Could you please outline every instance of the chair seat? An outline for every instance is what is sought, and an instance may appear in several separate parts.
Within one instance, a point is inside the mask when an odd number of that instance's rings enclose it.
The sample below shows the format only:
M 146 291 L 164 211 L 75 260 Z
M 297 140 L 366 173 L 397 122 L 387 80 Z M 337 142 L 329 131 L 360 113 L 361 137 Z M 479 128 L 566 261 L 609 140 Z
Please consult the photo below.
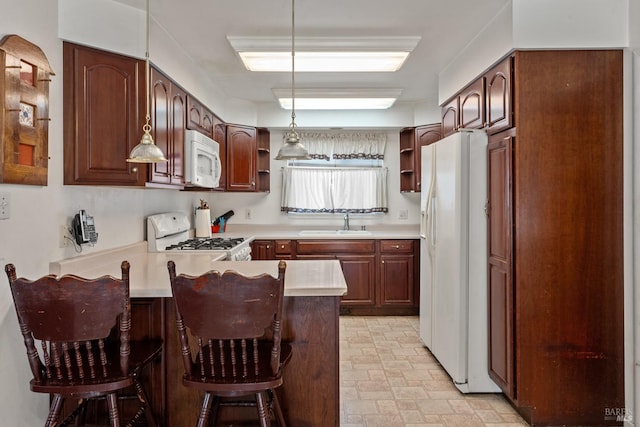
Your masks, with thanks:
M 219 375 L 211 375 L 211 366 L 205 363 L 204 368 L 205 376 L 200 376 L 201 368 L 200 363 L 194 363 L 193 375 L 184 374 L 183 379 L 183 384 L 193 388 L 211 391 L 222 396 L 237 396 L 254 393 L 261 390 L 276 388 L 282 384 L 282 371 L 291 358 L 292 349 L 289 343 L 282 342 L 280 358 L 282 370 L 276 375 L 272 374 L 269 357 L 262 357 L 259 361 L 259 374 L 255 375 L 252 369 L 254 365 L 249 363 L 250 370 L 245 377 L 239 371 L 235 377 L 228 374 L 224 377 L 220 375 L 221 369 L 219 362 L 215 364 L 214 369 Z M 261 342 L 258 347 L 259 354 L 270 356 L 271 342 Z M 242 366 L 241 354 L 237 351 L 235 364 L 238 369 Z M 232 363 L 231 359 L 226 361 L 228 370 Z M 199 356 L 194 359 L 199 361 Z
M 84 371 L 84 378 L 79 379 L 77 366 L 73 365 L 74 373 L 73 380 L 69 380 L 65 377 L 67 368 L 62 368 L 63 379 L 43 377 L 43 380 L 39 381 L 32 379 L 30 383 L 32 391 L 53 394 L 61 394 L 69 396 L 90 398 L 113 392 L 127 387 L 133 384 L 132 374 L 160 355 L 162 348 L 162 340 L 136 340 L 130 342 L 130 353 L 128 365 L 128 372 L 123 373 L 119 364 L 112 361 L 119 361 L 119 342 L 110 342 L 104 346 L 109 362 L 106 366 L 106 376 L 96 362 L 97 371 L 93 379 L 85 366 Z M 81 346 L 79 352 L 83 360 L 87 360 L 87 349 Z M 74 349 L 69 349 L 70 361 L 75 360 L 77 353 Z M 55 368 L 52 368 L 52 375 L 55 375 Z

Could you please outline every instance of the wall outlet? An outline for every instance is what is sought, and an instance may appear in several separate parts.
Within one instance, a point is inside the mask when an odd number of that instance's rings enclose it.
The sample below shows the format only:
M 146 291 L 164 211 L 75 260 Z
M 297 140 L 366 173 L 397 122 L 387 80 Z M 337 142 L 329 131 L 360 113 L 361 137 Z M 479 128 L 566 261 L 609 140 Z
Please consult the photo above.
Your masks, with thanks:
M 399 216 L 397 217 L 401 220 L 408 220 L 408 210 L 404 209 L 399 211 Z
M 247 208 L 245 210 L 245 219 L 250 220 L 252 219 L 252 213 L 251 209 Z
M 9 219 L 10 217 L 10 193 L 6 192 L 0 192 L 0 219 Z
M 70 243 L 70 239 L 71 237 L 69 232 L 69 228 L 65 225 L 61 225 L 60 230 L 59 243 L 59 247 L 62 248 L 68 247 Z

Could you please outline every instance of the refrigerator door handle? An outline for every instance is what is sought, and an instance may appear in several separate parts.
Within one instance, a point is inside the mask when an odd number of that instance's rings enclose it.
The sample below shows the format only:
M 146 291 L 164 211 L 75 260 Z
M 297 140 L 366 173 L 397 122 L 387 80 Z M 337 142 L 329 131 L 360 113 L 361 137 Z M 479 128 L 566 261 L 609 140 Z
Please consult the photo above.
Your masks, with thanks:
M 430 237 L 429 242 L 430 247 L 435 249 L 436 243 L 436 229 L 437 231 L 436 222 L 437 218 L 436 217 L 435 207 L 436 205 L 435 201 L 436 197 L 435 190 L 430 199 L 429 208 L 430 206 L 430 212 L 429 216 L 430 220 L 429 229 L 428 233 Z

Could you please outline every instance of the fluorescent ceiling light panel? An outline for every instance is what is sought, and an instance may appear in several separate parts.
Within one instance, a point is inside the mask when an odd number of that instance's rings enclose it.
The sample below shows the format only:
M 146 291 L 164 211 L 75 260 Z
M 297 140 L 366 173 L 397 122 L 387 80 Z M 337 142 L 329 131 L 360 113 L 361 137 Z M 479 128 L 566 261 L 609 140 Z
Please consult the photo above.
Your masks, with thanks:
M 353 110 L 376 109 L 389 109 L 397 99 L 393 98 L 296 98 L 296 110 Z M 279 101 L 282 109 L 292 110 L 292 102 L 291 98 L 280 98 Z
M 386 109 L 392 106 L 402 91 L 401 89 L 385 89 L 374 88 L 370 89 L 297 89 L 295 98 L 296 106 L 296 110 L 332 110 L 349 109 L 353 110 L 362 109 Z M 277 98 L 282 109 L 292 109 L 291 89 L 285 89 L 275 88 L 271 90 Z
M 400 68 L 408 56 L 408 52 L 301 52 L 297 51 L 295 57 L 295 72 L 394 72 Z M 246 68 L 250 71 L 291 72 L 291 52 L 241 52 L 240 55 Z
M 296 72 L 392 72 L 398 70 L 419 41 L 421 37 L 392 37 L 388 38 L 372 37 L 349 38 L 327 37 L 317 38 L 296 38 Z M 228 39 L 233 48 L 237 51 L 247 69 L 251 71 L 265 71 L 286 72 L 291 71 L 291 39 L 286 37 L 267 38 L 233 37 L 229 36 Z

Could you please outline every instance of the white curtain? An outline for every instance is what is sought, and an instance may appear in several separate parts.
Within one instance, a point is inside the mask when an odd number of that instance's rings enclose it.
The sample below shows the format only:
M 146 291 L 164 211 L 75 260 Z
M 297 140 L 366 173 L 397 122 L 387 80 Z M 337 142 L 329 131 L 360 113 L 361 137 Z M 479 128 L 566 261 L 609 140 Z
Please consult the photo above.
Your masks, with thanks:
M 338 133 L 326 132 L 300 132 L 301 141 L 307 149 L 310 155 L 314 159 L 319 159 L 330 160 L 331 158 L 338 159 L 384 159 L 384 153 L 386 145 L 386 133 L 376 132 L 342 132 Z
M 285 212 L 330 213 L 340 212 L 363 213 L 387 212 L 387 168 L 325 168 L 303 167 L 284 167 L 283 172 L 283 185 L 281 210 Z

